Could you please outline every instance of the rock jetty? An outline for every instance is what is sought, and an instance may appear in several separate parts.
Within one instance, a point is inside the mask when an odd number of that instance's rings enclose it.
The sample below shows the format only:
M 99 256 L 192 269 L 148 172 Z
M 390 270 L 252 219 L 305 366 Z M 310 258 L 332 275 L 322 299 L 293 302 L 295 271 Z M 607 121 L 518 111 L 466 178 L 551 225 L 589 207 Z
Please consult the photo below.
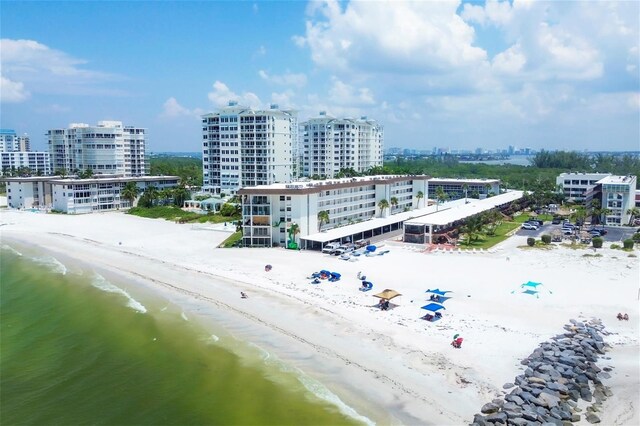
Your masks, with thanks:
M 569 324 L 564 326 L 565 332 L 541 344 L 521 364 L 526 367 L 523 374 L 517 376 L 512 383 L 506 383 L 503 387 L 507 393 L 504 397 L 495 399 L 481 408 L 481 413 L 474 415 L 472 426 L 491 426 L 497 424 L 522 426 L 527 425 L 549 425 L 568 426 L 583 419 L 590 423 L 600 423 L 599 413 L 602 408 L 602 402 L 612 395 L 611 390 L 602 381 L 610 377 L 611 367 L 600 368 L 596 364 L 598 360 L 609 348 L 602 337 L 608 334 L 600 320 L 594 320 L 579 322 L 572 319 Z

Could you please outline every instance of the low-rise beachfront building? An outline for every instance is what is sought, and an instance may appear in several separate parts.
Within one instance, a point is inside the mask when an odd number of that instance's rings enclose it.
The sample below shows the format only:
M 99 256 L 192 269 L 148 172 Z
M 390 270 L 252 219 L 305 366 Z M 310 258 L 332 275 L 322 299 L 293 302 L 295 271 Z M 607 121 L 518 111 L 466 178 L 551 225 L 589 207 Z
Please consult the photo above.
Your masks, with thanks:
M 148 187 L 152 186 L 158 189 L 171 188 L 177 186 L 180 178 L 175 176 L 119 177 L 114 176 L 86 179 L 47 177 L 3 178 L 7 185 L 7 203 L 9 208 L 54 210 L 70 214 L 80 214 L 104 211 L 124 209 L 131 207 L 130 202 L 121 196 L 121 191 L 128 182 L 135 182 L 141 194 Z
M 609 175 L 600 180 L 593 186 L 589 188 L 585 195 L 585 202 L 588 206 L 592 205 L 593 200 L 599 200 L 599 204 L 604 212 L 601 221 L 604 225 L 617 226 L 630 224 L 631 217 L 630 210 L 635 207 L 635 196 L 637 180 L 637 176 L 619 176 Z
M 436 197 L 439 188 L 441 188 L 449 200 L 453 200 L 472 196 L 473 195 L 481 199 L 485 198 L 490 194 L 494 195 L 500 193 L 500 179 L 461 179 L 439 178 L 433 178 L 429 180 L 429 192 L 432 198 Z
M 586 200 L 587 191 L 595 186 L 597 182 L 606 177 L 611 176 L 611 173 L 584 173 L 573 172 L 569 173 L 561 173 L 556 179 L 556 188 L 564 194 L 566 201 L 577 202 L 582 202 Z
M 11 151 L 13 152 L 0 152 L 0 159 L 2 174 L 9 176 L 18 173 L 22 170 L 26 171 L 31 175 L 39 175 L 46 176 L 52 174 L 50 156 L 49 152 Z
M 242 205 L 243 244 L 247 246 L 270 247 L 276 245 L 285 245 L 291 237 L 293 224 L 295 232 L 294 239 L 301 239 L 303 248 L 320 249 L 322 244 L 308 236 L 333 228 L 359 223 L 364 228 L 371 226 L 371 230 L 378 228 L 377 223 L 371 222 L 374 217 L 385 221 L 379 226 L 389 231 L 401 229 L 402 215 L 423 205 L 428 197 L 427 184 L 429 177 L 424 175 L 416 176 L 395 176 L 391 175 L 299 182 L 242 188 L 238 193 L 241 197 Z M 328 212 L 325 218 L 320 217 L 319 212 Z
M 438 211 L 413 218 L 404 222 L 403 227 L 403 241 L 408 243 L 423 244 L 438 243 L 437 236 L 443 236 L 444 240 L 449 240 L 448 232 L 463 223 L 466 219 L 493 209 L 497 209 L 501 211 L 508 209 L 515 202 L 523 198 L 524 192 L 512 190 L 501 194 L 483 199 L 468 199 L 466 203 L 463 199 L 454 201 L 440 207 Z

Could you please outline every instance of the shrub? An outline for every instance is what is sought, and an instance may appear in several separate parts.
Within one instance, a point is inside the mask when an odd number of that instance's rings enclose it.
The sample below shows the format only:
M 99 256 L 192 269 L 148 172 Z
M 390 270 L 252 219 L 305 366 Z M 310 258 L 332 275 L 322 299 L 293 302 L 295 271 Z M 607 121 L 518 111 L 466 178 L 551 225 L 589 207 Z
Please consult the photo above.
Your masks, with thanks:
M 631 239 L 627 239 L 623 241 L 623 246 L 625 250 L 629 250 L 633 249 L 634 245 L 634 241 Z
M 220 214 L 223 216 L 230 217 L 234 215 L 236 211 L 236 207 L 232 204 L 228 203 L 224 203 L 226 204 L 223 204 L 220 210 Z
M 551 235 L 546 234 L 541 236 L 541 239 L 544 244 L 550 244 L 552 239 Z
M 620 245 L 616 244 L 611 244 L 610 248 L 615 250 L 616 249 L 620 249 L 621 247 Z
M 632 239 L 635 242 L 640 243 L 640 232 L 637 232 L 633 234 Z
M 531 247 L 533 247 L 535 244 L 535 238 L 532 237 L 528 237 L 527 240 L 527 245 Z
M 600 237 L 594 237 L 592 240 L 592 244 L 594 248 L 602 248 L 603 243 L 603 239 Z

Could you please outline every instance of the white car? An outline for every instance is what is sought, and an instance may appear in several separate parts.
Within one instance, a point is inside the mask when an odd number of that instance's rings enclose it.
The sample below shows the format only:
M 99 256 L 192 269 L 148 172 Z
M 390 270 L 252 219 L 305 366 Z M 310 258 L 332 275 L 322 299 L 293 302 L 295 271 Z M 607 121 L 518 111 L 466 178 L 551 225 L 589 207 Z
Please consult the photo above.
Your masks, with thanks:
M 523 223 L 522 225 L 522 229 L 531 230 L 537 230 L 538 228 L 537 226 L 531 223 Z

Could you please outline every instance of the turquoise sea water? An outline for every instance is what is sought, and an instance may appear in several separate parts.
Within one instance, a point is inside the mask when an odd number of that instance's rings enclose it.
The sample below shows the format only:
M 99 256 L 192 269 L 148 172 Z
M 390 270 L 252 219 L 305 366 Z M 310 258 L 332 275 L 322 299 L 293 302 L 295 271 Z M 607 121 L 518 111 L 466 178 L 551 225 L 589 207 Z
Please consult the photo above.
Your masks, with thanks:
M 317 396 L 297 373 L 266 365 L 258 355 L 240 354 L 225 347 L 222 340 L 192 322 L 177 308 L 133 298 L 123 284 L 110 282 L 93 271 L 75 268 L 72 272 L 51 256 L 25 256 L 5 246 L 0 251 L 0 408 L 1 424 L 60 425 L 104 424 L 109 425 L 240 425 L 324 425 L 361 424 L 355 417 L 344 414 L 345 410 Z

